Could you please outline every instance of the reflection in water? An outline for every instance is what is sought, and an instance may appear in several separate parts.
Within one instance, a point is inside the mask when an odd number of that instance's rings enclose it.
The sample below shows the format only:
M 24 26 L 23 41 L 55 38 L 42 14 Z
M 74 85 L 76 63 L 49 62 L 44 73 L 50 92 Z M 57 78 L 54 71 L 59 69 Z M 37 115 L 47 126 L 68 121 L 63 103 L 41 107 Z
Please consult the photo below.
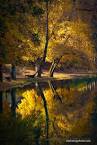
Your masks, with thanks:
M 46 121 L 46 144 L 49 145 L 49 118 L 47 106 L 47 102 L 44 95 L 41 87 L 39 83 L 37 82 L 34 84 L 36 85 L 37 95 L 42 97 L 43 102 L 45 111 Z
M 14 89 L 11 89 L 11 105 L 12 115 L 15 116 L 16 116 L 16 88 L 12 88 Z
M 77 139 L 86 138 L 91 138 L 96 141 L 97 135 L 97 96 L 96 98 L 97 92 L 97 83 L 96 78 L 79 78 L 79 79 L 56 81 L 49 81 L 46 83 L 41 83 L 35 82 L 34 87 L 30 86 L 20 89 L 13 88 L 8 92 L 0 92 L 0 130 L 2 130 L 2 134 L 0 134 L 1 138 L 6 138 L 6 141 L 2 141 L 0 140 L 0 144 L 5 145 L 13 145 L 17 144 L 30 145 L 53 145 L 57 144 L 61 145 L 64 144 L 65 140 L 71 138 L 79 138 Z
M 62 100 L 61 97 L 56 90 L 56 88 L 53 83 L 53 81 L 49 81 L 48 83 L 49 83 L 50 88 L 52 91 L 54 99 L 59 100 L 62 104 Z

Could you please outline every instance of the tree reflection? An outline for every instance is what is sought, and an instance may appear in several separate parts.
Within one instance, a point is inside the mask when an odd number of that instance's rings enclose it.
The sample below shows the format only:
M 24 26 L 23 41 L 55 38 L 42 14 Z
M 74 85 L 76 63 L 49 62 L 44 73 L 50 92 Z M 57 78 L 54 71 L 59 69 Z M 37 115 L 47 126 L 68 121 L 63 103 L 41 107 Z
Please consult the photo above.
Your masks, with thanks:
M 4 114 L 6 116 L 2 116 L 6 119 L 0 119 L 1 123 L 1 128 L 6 125 L 4 136 L 9 134 L 12 140 L 14 140 L 13 145 L 15 141 L 19 145 L 20 141 L 25 145 L 26 145 L 28 141 L 28 145 L 47 145 L 51 144 L 54 145 L 56 141 L 60 145 L 62 144 L 62 140 L 59 139 L 63 139 L 64 142 L 71 134 L 71 137 L 85 137 L 91 134 L 95 136 L 96 139 L 97 127 L 96 123 L 97 121 L 97 97 L 95 97 L 97 92 L 96 86 L 96 82 L 93 80 L 88 83 L 88 85 L 91 85 L 91 91 L 88 89 L 90 88 L 82 90 L 87 86 L 87 81 L 83 82 L 82 80 L 74 80 L 68 83 L 67 79 L 66 81 L 48 81 L 45 87 L 43 83 L 42 84 L 38 82 L 35 83 L 35 89 L 31 86 L 26 88 L 20 89 L 11 89 L 8 93 L 7 100 L 6 97 L 6 93 L 5 95 L 5 99 L 3 98 L 4 94 L 0 91 L 0 109 L 1 113 L 5 108 L 6 110 Z M 11 108 L 10 106 L 9 104 L 11 104 Z M 91 129 L 91 125 L 92 123 L 92 127 Z M 7 121 L 2 121 L 5 120 Z
M 56 88 L 54 84 L 53 85 L 53 81 L 49 81 L 48 84 L 49 82 L 49 86 L 53 93 L 53 95 L 54 99 L 59 100 L 62 104 L 62 98 L 61 97 L 56 90 Z
M 42 97 L 43 102 L 45 111 L 46 123 L 46 144 L 49 145 L 49 117 L 47 105 L 47 101 L 46 100 L 42 89 L 39 83 L 37 82 L 35 83 L 37 94 L 37 95 Z
M 12 88 L 14 89 L 11 89 L 11 106 L 12 116 L 14 116 L 15 118 L 16 114 L 16 88 Z

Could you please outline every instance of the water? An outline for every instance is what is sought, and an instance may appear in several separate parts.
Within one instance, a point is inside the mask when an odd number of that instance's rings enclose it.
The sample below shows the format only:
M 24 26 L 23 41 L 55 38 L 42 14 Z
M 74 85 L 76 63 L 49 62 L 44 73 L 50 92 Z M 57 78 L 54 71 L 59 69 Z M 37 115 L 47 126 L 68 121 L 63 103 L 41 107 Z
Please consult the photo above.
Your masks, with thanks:
M 88 140 L 92 142 L 96 142 L 97 134 L 97 81 L 96 76 L 92 78 L 79 78 L 68 80 L 49 81 L 44 83 L 37 82 L 23 88 L 15 88 L 8 90 L 0 92 L 0 145 L 55 145 L 59 144 L 60 145 L 64 145 L 67 140 L 83 140 L 87 141 Z

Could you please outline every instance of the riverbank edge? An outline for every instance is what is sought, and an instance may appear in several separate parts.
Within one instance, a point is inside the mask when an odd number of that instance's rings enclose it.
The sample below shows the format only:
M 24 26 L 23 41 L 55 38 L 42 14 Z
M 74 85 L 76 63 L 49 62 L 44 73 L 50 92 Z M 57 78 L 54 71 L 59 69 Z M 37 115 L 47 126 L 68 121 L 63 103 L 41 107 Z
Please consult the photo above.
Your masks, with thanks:
M 0 84 L 0 91 L 4 91 L 14 88 L 18 88 L 16 87 L 20 88 L 30 85 L 32 83 L 34 83 L 38 81 L 39 82 L 47 82 L 51 80 L 53 81 L 54 80 L 65 80 L 77 78 L 88 77 L 92 77 L 97 76 L 97 74 L 96 73 L 82 74 L 78 73 L 80 74 L 57 74 L 53 77 L 44 76 L 40 78 L 39 77 L 31 78 L 20 78 L 18 79 L 17 77 L 17 80 L 11 81 L 5 81 L 1 83 Z

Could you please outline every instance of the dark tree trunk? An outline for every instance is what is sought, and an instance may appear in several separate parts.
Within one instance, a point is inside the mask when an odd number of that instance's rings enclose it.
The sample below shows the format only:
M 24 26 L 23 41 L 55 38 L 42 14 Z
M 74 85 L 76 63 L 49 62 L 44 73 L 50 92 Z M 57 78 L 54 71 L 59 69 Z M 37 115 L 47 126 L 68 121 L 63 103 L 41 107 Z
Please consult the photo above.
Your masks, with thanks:
M 3 82 L 3 67 L 1 63 L 0 66 L 0 82 Z
M 46 116 L 45 120 L 46 118 L 46 140 L 48 140 L 49 136 L 49 115 L 47 106 L 47 102 L 45 98 L 44 94 L 40 85 L 37 81 L 35 85 L 36 85 L 36 87 L 37 95 L 41 96 L 41 97 L 43 101 L 45 113 L 45 118 Z
M 15 117 L 16 115 L 16 88 L 13 88 L 11 91 L 11 106 L 12 116 Z
M 43 57 L 41 61 L 40 65 L 37 72 L 35 76 L 41 77 L 43 65 L 45 62 L 47 54 L 48 44 L 48 39 L 49 41 L 48 34 L 48 1 L 46 1 L 46 33 L 45 37 L 46 37 L 44 50 Z
M 48 35 L 48 0 L 46 3 L 46 39 L 44 51 L 43 57 L 43 61 L 44 63 L 47 55 L 48 43 L 49 38 Z
M 16 67 L 13 63 L 11 69 L 11 78 L 14 80 L 16 80 Z

